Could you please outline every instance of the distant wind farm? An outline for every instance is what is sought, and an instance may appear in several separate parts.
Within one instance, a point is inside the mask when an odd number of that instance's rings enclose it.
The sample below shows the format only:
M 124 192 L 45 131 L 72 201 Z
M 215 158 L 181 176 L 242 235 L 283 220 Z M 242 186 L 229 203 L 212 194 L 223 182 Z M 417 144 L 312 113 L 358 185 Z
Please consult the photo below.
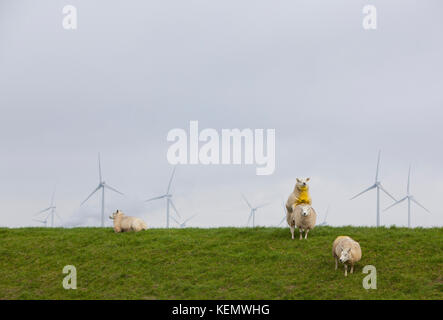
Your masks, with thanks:
M 410 192 L 411 178 L 411 167 L 409 167 L 406 191 L 406 195 L 399 200 L 386 190 L 381 181 L 380 176 L 381 151 L 378 151 L 377 162 L 374 183 L 351 198 L 353 200 L 374 189 L 376 190 L 376 227 L 381 226 L 380 191 L 384 193 L 388 198 L 395 201 L 383 210 L 384 212 L 406 201 L 407 203 L 407 224 L 408 228 L 412 228 L 411 216 L 413 203 L 428 213 L 431 211 L 420 203 Z M 185 219 L 180 214 L 173 200 L 173 194 L 171 190 L 177 167 L 178 166 L 174 166 L 167 185 L 165 193 L 143 201 L 147 203 L 157 200 L 165 199 L 166 209 L 165 207 L 166 228 L 171 228 L 171 220 L 178 228 L 183 228 L 187 227 L 189 222 L 195 218 L 197 214 L 192 215 Z M 99 152 L 98 157 L 98 185 L 79 206 L 81 207 L 94 195 L 100 192 L 100 226 L 105 227 L 105 212 L 111 210 L 106 208 L 105 195 L 105 189 L 124 196 L 122 192 L 106 183 L 103 178 L 102 171 L 101 157 Z M 45 227 L 53 227 L 57 225 L 63 226 L 63 221 L 56 209 L 55 200 L 55 187 L 48 207 L 38 212 L 31 218 Z M 244 202 L 249 209 L 249 213 L 246 226 L 257 227 L 256 216 L 258 210 L 272 203 L 272 201 L 253 206 L 243 193 L 241 195 Z M 281 219 L 276 225 L 280 227 L 285 227 L 286 213 L 285 201 L 282 203 L 283 209 Z M 319 225 L 319 226 L 329 226 L 327 219 L 330 212 L 329 204 Z

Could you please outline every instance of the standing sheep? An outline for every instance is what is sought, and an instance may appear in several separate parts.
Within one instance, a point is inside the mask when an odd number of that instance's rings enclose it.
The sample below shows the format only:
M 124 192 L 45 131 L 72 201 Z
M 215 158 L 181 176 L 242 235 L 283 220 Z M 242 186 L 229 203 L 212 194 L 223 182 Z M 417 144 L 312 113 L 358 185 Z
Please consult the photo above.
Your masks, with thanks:
M 338 260 L 344 264 L 345 276 L 347 276 L 347 263 L 351 265 L 350 273 L 353 273 L 354 265 L 356 262 L 360 261 L 362 254 L 361 248 L 358 242 L 355 241 L 351 238 L 347 236 L 338 236 L 334 241 L 332 247 L 332 252 L 335 259 L 335 271 L 338 267 Z
M 287 209 L 287 222 L 290 227 L 292 238 L 294 240 L 294 231 L 296 226 L 299 230 L 300 234 L 300 241 L 303 237 L 302 236 L 303 231 L 305 231 L 305 238 L 307 240 L 308 232 L 315 227 L 316 219 L 317 215 L 314 209 L 310 205 L 306 204 L 301 204 L 294 207 L 291 213 Z
M 135 217 L 125 216 L 123 212 L 122 212 L 118 210 L 115 212 L 109 218 L 114 220 L 114 230 L 116 233 L 121 232 L 133 231 L 137 232 L 143 230 L 147 230 L 147 226 L 145 222 L 139 218 Z
M 312 205 L 312 200 L 309 192 L 309 188 L 308 183 L 310 180 L 310 178 L 302 179 L 297 178 L 296 181 L 297 181 L 293 191 L 289 196 L 287 201 L 286 204 L 286 208 L 287 212 L 292 213 L 295 206 L 302 204 L 305 204 Z

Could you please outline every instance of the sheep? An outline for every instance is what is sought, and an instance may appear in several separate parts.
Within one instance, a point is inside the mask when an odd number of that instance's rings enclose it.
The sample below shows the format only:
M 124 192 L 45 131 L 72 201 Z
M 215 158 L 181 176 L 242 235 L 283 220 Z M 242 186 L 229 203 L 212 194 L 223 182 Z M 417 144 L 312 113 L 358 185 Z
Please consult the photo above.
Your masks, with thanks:
M 332 247 L 332 253 L 335 260 L 335 271 L 338 267 L 338 260 L 344 264 L 345 276 L 347 276 L 347 263 L 351 265 L 350 273 L 353 273 L 354 268 L 354 264 L 359 261 L 360 261 L 362 254 L 361 248 L 358 242 L 347 236 L 338 236 L 334 241 Z
M 290 227 L 291 235 L 294 240 L 294 231 L 296 226 L 299 230 L 300 234 L 300 240 L 302 240 L 302 234 L 305 230 L 305 239 L 307 239 L 308 233 L 311 230 L 315 227 L 316 219 L 317 215 L 313 207 L 307 204 L 302 204 L 300 205 L 294 206 L 292 212 L 287 211 L 287 222 Z
M 147 226 L 145 222 L 141 219 L 136 217 L 125 216 L 125 214 L 119 210 L 118 210 L 112 214 L 109 218 L 115 221 L 113 222 L 114 226 L 114 230 L 116 233 L 123 232 L 132 231 L 139 232 L 137 231 L 147 230 Z
M 305 204 L 312 205 L 312 200 L 309 193 L 309 187 L 307 183 L 310 181 L 310 178 L 302 179 L 297 178 L 296 181 L 297 181 L 293 191 L 289 196 L 287 201 L 286 204 L 286 210 L 291 214 L 294 208 L 294 207 L 301 204 Z

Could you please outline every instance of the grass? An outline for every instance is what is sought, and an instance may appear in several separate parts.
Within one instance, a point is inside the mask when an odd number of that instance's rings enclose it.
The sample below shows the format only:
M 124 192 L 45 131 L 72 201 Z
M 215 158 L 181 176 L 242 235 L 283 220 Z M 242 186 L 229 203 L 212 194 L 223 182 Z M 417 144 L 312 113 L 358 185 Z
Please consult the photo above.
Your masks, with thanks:
M 308 240 L 290 240 L 290 230 L 278 228 L 154 229 L 143 232 L 115 234 L 111 228 L 83 228 L 65 229 L 40 228 L 0 229 L 0 299 L 443 299 L 443 228 L 424 229 L 349 227 L 318 227 L 310 233 Z M 360 242 L 364 255 L 353 273 L 345 279 L 343 269 L 334 270 L 334 261 L 331 254 L 331 244 L 337 235 L 348 235 Z M 65 276 L 62 272 L 64 265 L 74 265 L 77 270 L 77 290 L 64 290 L 61 282 Z M 377 272 L 377 290 L 367 290 L 362 287 L 362 280 L 366 275 L 362 273 L 363 265 L 375 265 Z

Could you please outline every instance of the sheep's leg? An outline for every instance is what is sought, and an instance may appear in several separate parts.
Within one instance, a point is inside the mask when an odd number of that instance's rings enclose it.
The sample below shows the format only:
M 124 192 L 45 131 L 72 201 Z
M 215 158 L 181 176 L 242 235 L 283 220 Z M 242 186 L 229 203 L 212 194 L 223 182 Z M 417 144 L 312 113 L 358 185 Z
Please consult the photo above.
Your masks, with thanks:
M 347 276 L 347 266 L 348 265 L 344 264 L 345 276 Z
M 335 256 L 335 270 L 339 269 L 338 268 L 338 260 Z
M 300 238 L 298 239 L 302 240 L 303 238 L 303 234 L 302 236 L 303 230 L 302 228 L 299 228 L 300 236 Z
M 350 272 L 352 275 L 354 268 L 354 264 L 351 264 L 351 268 Z
M 294 233 L 295 229 L 294 226 L 290 226 L 291 236 L 292 234 L 292 239 L 294 239 Z
M 305 239 L 307 239 L 308 234 L 309 230 L 308 228 L 305 232 Z

